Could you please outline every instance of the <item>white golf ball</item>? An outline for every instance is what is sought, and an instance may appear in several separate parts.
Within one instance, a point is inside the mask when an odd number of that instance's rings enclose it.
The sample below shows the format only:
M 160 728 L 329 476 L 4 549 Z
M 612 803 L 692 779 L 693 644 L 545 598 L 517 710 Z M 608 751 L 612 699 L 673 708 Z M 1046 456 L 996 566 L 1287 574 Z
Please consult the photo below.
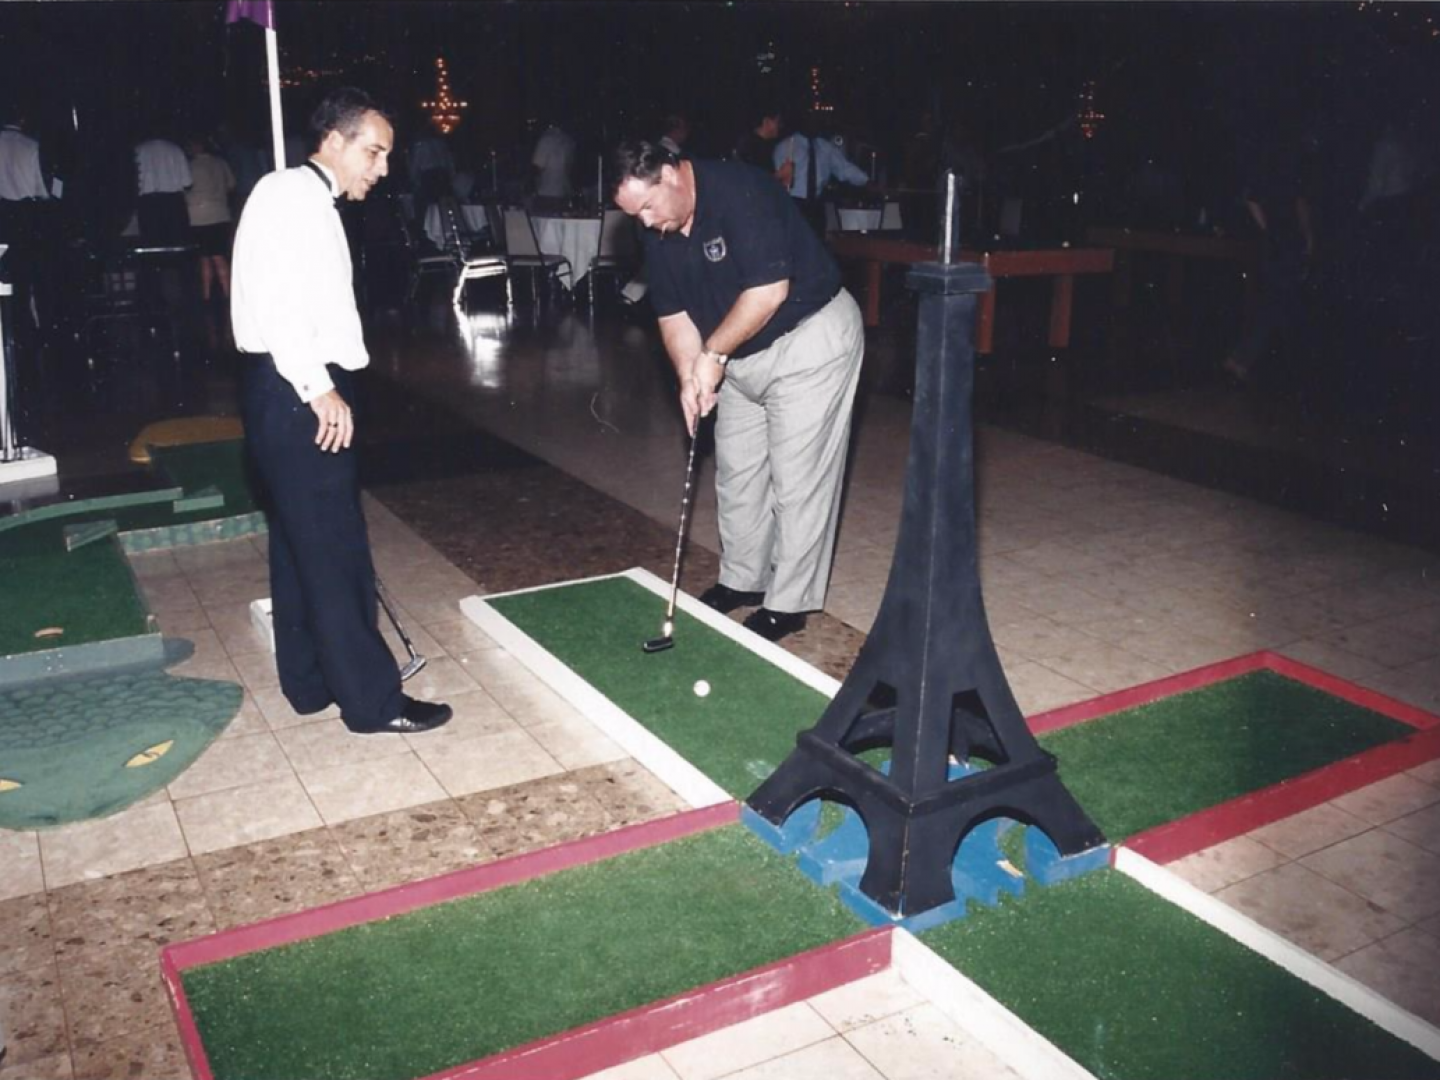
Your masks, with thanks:
M 662 636 L 669 637 L 673 635 L 674 629 L 673 622 L 669 620 L 665 620 L 662 624 Z
M 701 679 L 694 684 L 693 690 L 696 696 L 703 698 L 709 695 L 711 688 L 707 680 Z

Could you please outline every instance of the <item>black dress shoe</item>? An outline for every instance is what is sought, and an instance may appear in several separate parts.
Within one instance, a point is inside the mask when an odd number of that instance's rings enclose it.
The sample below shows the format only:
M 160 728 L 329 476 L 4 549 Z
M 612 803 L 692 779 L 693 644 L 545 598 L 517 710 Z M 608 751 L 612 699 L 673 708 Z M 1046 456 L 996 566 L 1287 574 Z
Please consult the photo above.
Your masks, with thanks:
M 375 728 L 351 729 L 356 734 L 392 733 L 399 734 L 416 734 L 426 732 L 442 726 L 452 718 L 453 710 L 446 704 L 421 701 L 407 697 L 400 716 Z
M 723 584 L 717 583 L 700 595 L 699 600 L 716 611 L 723 613 L 728 613 L 740 607 L 761 605 L 764 600 L 764 593 L 735 590 Z
M 807 618 L 804 613 L 792 613 L 778 612 L 762 607 L 743 620 L 743 626 L 769 641 L 775 642 L 792 633 L 802 630 L 806 626 Z

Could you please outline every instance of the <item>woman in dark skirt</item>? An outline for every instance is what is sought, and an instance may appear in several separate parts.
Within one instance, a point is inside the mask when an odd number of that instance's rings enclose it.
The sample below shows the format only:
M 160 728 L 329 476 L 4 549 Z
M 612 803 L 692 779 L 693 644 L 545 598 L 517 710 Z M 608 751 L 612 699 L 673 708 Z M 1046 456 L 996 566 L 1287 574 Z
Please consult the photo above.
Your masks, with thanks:
M 207 305 L 211 296 L 213 283 L 218 280 L 222 294 L 228 298 L 230 282 L 229 259 L 233 234 L 233 221 L 228 198 L 236 185 L 232 171 L 224 159 L 211 152 L 206 140 L 198 137 L 191 140 L 188 146 L 193 182 L 185 194 L 192 242 L 199 248 L 202 296 Z

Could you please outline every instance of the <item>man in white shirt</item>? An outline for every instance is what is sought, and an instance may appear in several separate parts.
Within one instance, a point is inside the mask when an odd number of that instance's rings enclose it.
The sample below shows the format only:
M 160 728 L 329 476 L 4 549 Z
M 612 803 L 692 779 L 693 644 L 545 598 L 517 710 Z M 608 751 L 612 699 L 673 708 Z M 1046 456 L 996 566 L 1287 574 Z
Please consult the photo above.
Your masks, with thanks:
M 336 205 L 342 196 L 359 202 L 387 173 L 394 132 L 389 121 L 365 92 L 345 87 L 328 95 L 310 120 L 319 148 L 303 166 L 272 173 L 257 183 L 245 207 L 235 238 L 232 272 L 232 321 L 236 345 L 244 355 L 243 409 L 247 446 L 270 498 L 269 551 L 277 665 L 282 691 L 296 712 L 309 715 L 338 703 L 345 726 L 355 733 L 418 733 L 440 726 L 452 717 L 449 706 L 413 700 L 402 693 L 398 665 L 378 630 L 376 581 L 360 500 L 356 458 L 353 373 L 369 365 L 353 291 L 350 252 Z
M 187 242 L 189 225 L 184 193 L 192 184 L 193 180 L 188 158 L 179 146 L 167 140 L 156 138 L 139 143 L 135 149 L 138 184 L 137 218 L 142 239 L 148 244 L 167 245 L 181 245 Z
M 840 146 L 830 139 L 797 131 L 778 143 L 773 153 L 773 163 L 778 173 L 786 173 L 790 177 L 788 189 L 803 217 L 823 236 L 825 232 L 823 197 L 826 187 L 832 180 L 851 185 L 867 185 L 870 179 L 863 169 L 848 160 Z
M 15 310 L 26 314 L 17 324 L 26 329 L 35 322 L 44 322 L 38 317 L 39 301 L 37 283 L 45 248 L 41 241 L 43 204 L 50 198 L 42 169 L 39 142 L 24 133 L 25 117 L 17 112 L 0 132 L 0 243 L 8 244 L 10 249 L 0 266 L 0 280 L 10 281 L 15 287 Z
M 576 149 L 575 139 L 552 123 L 546 128 L 537 141 L 532 157 L 532 165 L 535 171 L 535 197 L 532 208 L 540 211 L 565 209 L 573 193 L 570 172 Z

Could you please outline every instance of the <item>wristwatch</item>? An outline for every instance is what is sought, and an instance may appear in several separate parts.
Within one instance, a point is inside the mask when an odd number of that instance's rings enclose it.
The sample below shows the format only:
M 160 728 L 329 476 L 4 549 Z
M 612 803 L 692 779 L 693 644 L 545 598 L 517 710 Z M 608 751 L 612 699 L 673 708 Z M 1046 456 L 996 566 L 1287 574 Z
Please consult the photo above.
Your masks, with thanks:
M 720 367 L 724 368 L 730 361 L 730 357 L 707 348 L 702 351 L 702 354 L 710 356 Z

